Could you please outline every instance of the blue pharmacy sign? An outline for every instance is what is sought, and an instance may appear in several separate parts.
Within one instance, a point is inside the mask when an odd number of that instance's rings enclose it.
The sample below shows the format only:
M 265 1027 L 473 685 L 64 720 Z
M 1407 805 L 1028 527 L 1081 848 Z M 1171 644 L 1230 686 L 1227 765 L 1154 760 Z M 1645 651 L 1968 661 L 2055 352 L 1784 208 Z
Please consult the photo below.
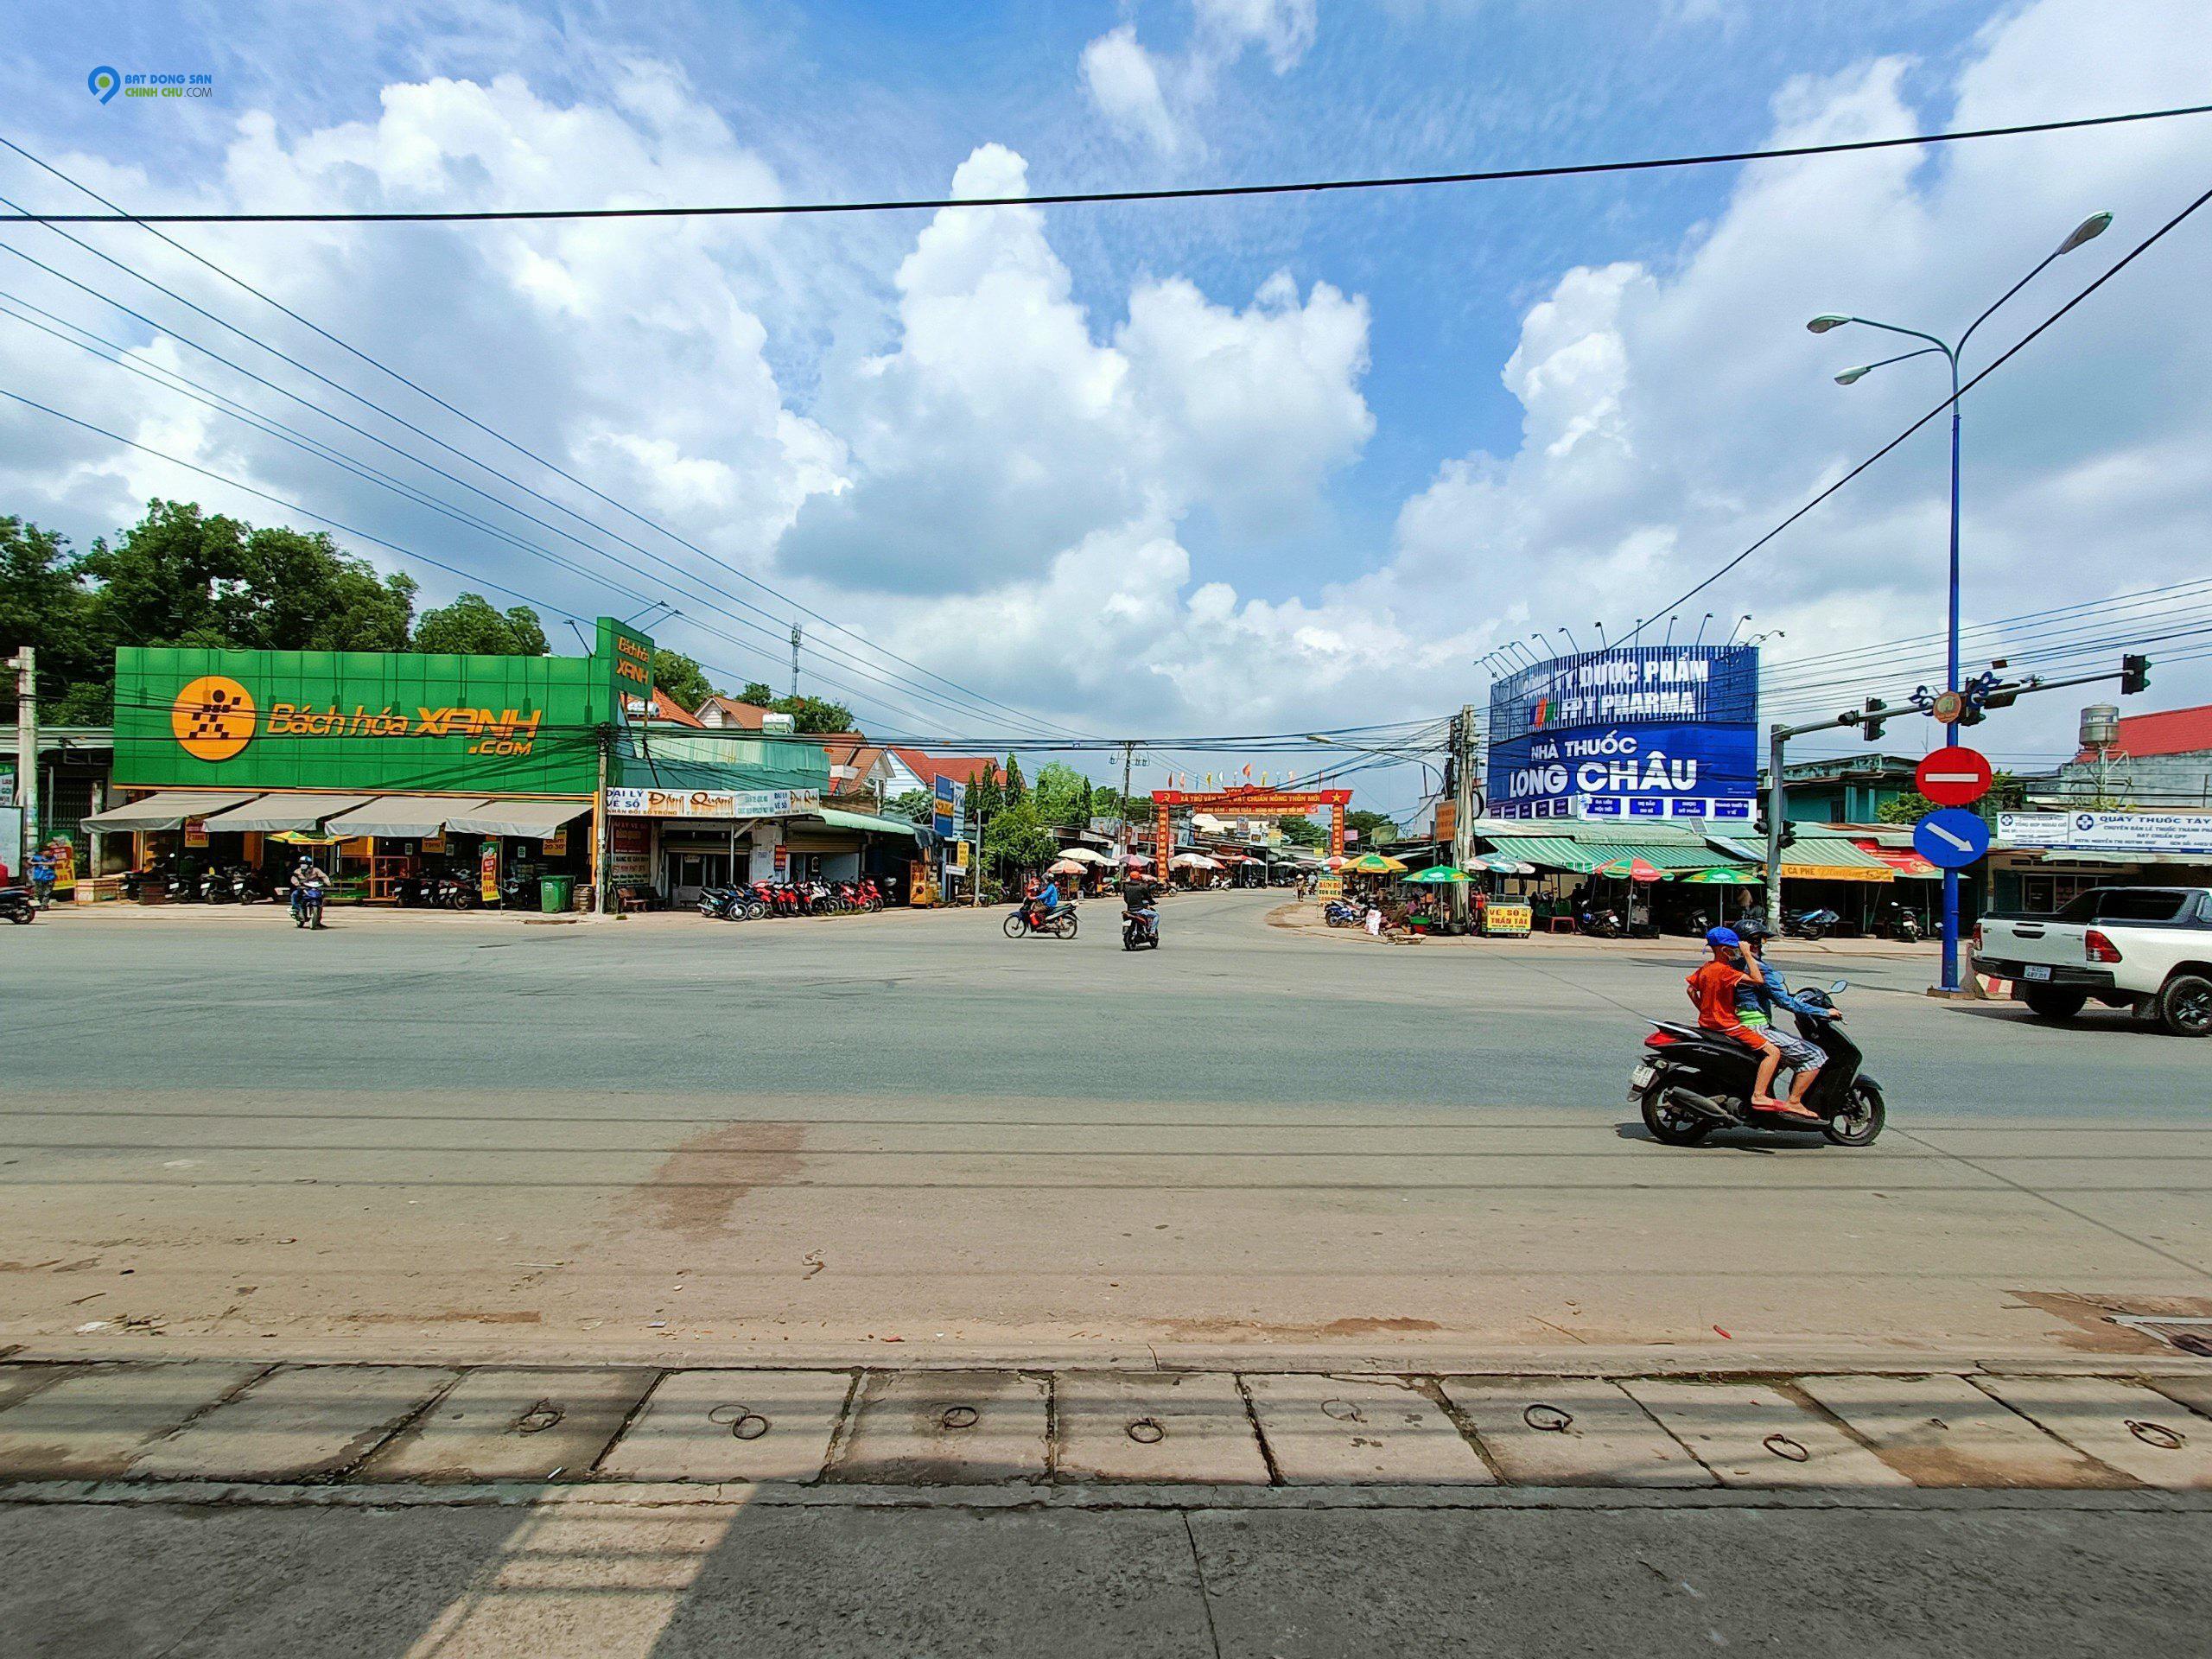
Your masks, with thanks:
M 1487 779 L 1490 816 L 1508 818 L 1589 817 L 1743 824 L 1754 816 L 1758 786 L 1758 651 L 1753 646 L 1625 646 L 1552 659 L 1499 680 L 1491 689 Z
M 932 826 L 938 835 L 948 841 L 959 841 L 965 836 L 964 804 L 965 787 L 949 778 L 938 775 L 933 782 Z

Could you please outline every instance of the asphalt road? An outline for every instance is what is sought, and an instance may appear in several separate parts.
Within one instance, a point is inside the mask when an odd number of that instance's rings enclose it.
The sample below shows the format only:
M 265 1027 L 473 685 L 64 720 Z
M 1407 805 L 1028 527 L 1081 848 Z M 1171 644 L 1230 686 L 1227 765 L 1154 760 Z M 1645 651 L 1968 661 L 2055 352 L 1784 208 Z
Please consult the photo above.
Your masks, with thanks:
M 728 925 L 683 915 L 563 925 L 436 915 L 346 916 L 318 937 L 276 912 L 66 912 L 0 935 L 0 994 L 13 1017 L 0 1097 L 0 1198 L 10 1213 L 0 1338 L 48 1351 L 403 1352 L 976 1355 L 1399 1360 L 1437 1370 L 1483 1358 L 1670 1351 L 1678 1358 L 2139 1351 L 2111 1312 L 2212 1313 L 2212 1136 L 2204 1108 L 2212 1049 L 2106 1019 L 2050 1029 L 2016 1012 L 1925 999 L 1933 951 L 1787 950 L 1802 978 L 1851 977 L 1844 1002 L 1891 1103 L 1891 1131 L 1866 1152 L 1751 1138 L 1687 1153 L 1650 1144 L 1622 1098 L 1648 1014 L 1679 1014 L 1688 943 L 1398 945 L 1269 925 L 1274 895 L 1179 897 L 1160 952 L 1122 953 L 1110 904 L 1089 906 L 1077 941 L 1004 939 L 995 912 Z

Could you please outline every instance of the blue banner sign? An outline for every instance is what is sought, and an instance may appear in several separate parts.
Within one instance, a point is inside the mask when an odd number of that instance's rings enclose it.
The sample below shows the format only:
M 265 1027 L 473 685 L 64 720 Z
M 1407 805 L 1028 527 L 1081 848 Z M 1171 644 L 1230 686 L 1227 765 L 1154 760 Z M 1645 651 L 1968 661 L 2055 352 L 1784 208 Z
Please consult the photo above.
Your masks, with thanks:
M 1757 648 L 1749 646 L 1629 646 L 1551 659 L 1495 683 L 1489 706 L 1488 810 L 1492 817 L 1529 818 L 1584 817 L 1745 823 L 1751 817 L 1758 788 Z
M 938 835 L 949 841 L 959 841 L 965 836 L 964 808 L 965 786 L 941 775 L 933 779 L 932 826 Z

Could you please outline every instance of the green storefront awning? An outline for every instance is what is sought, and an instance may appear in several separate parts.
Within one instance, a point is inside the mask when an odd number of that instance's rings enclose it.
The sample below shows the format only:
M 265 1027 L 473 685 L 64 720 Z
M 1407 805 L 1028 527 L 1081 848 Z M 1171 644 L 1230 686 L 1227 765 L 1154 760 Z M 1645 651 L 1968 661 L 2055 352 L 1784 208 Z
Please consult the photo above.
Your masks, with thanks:
M 916 837 L 918 826 L 912 822 L 826 807 L 811 810 L 806 816 L 817 818 L 834 827 Z
M 1484 836 L 1498 854 L 1542 868 L 1586 874 L 1611 863 L 1640 858 L 1662 871 L 1687 871 L 1748 863 L 1746 860 L 1716 851 L 1697 842 L 1624 841 L 1566 834 L 1544 836 Z
M 1791 847 L 1784 850 L 1783 863 L 1784 877 L 1856 880 L 1894 879 L 1896 868 L 1840 836 L 1805 833 L 1802 827 Z M 1764 846 L 1730 837 L 1714 836 L 1712 843 L 1755 868 L 1764 868 L 1766 861 Z

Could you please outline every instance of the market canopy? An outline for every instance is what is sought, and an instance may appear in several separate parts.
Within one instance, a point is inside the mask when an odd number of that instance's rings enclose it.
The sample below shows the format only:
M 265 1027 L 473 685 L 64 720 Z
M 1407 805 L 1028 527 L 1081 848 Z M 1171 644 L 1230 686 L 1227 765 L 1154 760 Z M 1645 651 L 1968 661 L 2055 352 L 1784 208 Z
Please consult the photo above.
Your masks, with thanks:
M 1694 884 L 1726 886 L 1754 886 L 1761 884 L 1760 878 L 1749 871 L 1731 866 L 1725 866 L 1689 873 L 1680 879 L 1686 882 Z
M 1194 853 L 1185 853 L 1175 855 L 1171 861 L 1171 868 L 1189 868 L 1218 869 L 1222 868 L 1216 861 L 1204 855 Z
M 1885 883 L 1894 880 L 1898 872 L 1890 864 L 1840 836 L 1806 834 L 1801 831 L 1794 845 L 1783 852 L 1780 872 L 1785 879 Z M 1764 849 L 1754 850 L 1749 844 L 1717 836 L 1713 843 L 1728 852 L 1739 854 L 1761 869 L 1765 862 Z
M 1080 864 L 1108 865 L 1115 861 L 1109 856 L 1086 847 L 1078 847 L 1064 849 L 1061 856 L 1062 861 L 1071 861 Z
M 1890 866 L 1898 876 L 1914 879 L 1940 879 L 1944 873 L 1917 852 L 1910 849 L 1892 849 L 1868 840 L 1854 838 L 1851 844 Z
M 454 815 L 484 810 L 493 804 L 486 799 L 417 795 L 390 795 L 372 798 L 365 804 L 331 817 L 326 826 L 331 835 L 345 837 L 430 838 L 442 833 Z
M 1616 877 L 1625 876 L 1637 883 L 1654 883 L 1661 878 L 1661 870 L 1640 855 L 1628 858 L 1616 860 L 1591 872 L 1597 874 Z
M 1513 860 L 1569 873 L 1592 874 L 1611 864 L 1640 858 L 1662 873 L 1709 868 L 1741 855 L 1735 848 L 1722 842 L 1723 853 L 1719 857 L 1702 839 L 1686 836 L 1681 841 L 1618 841 L 1570 835 L 1484 835 L 1497 853 Z
M 572 820 L 592 810 L 589 800 L 491 800 L 478 807 L 448 815 L 446 828 L 455 833 L 543 839 L 550 836 Z
M 914 837 L 918 826 L 912 822 L 823 806 L 810 810 L 807 815 L 815 817 L 833 827 Z
M 179 829 L 187 819 L 197 819 L 258 798 L 259 791 L 168 790 L 91 816 L 82 821 L 86 827 L 105 831 L 149 832 Z
M 1437 865 L 1408 875 L 1406 879 L 1408 883 L 1440 885 L 1465 882 L 1472 879 L 1466 871 L 1447 865 Z
M 1536 866 L 1500 854 L 1479 855 L 1470 860 L 1470 866 L 1496 874 L 1515 875 L 1536 874 Z
M 363 794 L 291 793 L 270 793 L 259 798 L 208 817 L 204 827 L 212 833 L 300 831 L 313 830 L 326 818 L 368 804 L 373 798 Z

